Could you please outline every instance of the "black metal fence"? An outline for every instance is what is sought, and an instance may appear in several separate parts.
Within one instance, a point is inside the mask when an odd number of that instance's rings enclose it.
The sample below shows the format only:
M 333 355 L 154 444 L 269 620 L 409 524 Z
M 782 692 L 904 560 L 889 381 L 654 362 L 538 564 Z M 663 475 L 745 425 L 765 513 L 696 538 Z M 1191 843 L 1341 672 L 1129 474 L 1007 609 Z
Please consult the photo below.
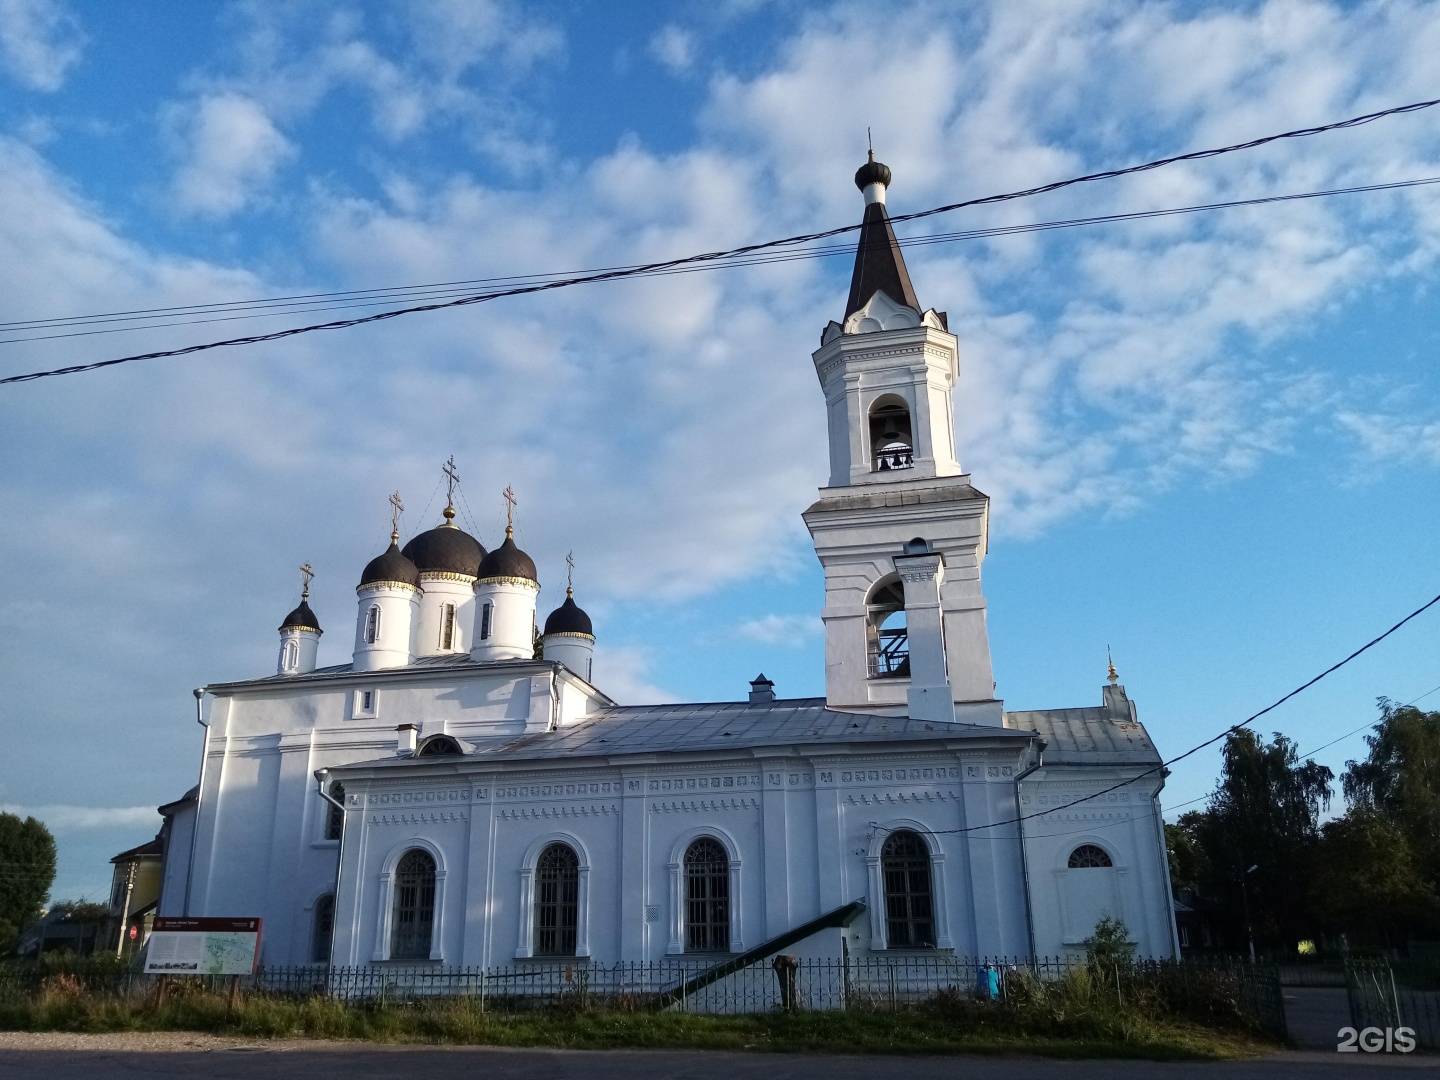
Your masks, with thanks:
M 1391 963 L 1384 960 L 1353 962 L 1346 967 L 1346 981 L 1352 1025 L 1359 1031 L 1369 1028 L 1394 1031 L 1402 1027 L 1412 1029 L 1417 1047 L 1434 1050 L 1440 1049 L 1440 966 L 1429 964 Z
M 1278 969 L 1235 961 L 1134 962 L 1103 966 L 1074 958 L 980 959 L 938 954 L 785 960 L 774 966 L 768 959 L 727 975 L 690 993 L 685 988 L 710 967 L 707 961 L 680 959 L 652 962 L 534 962 L 485 968 L 432 965 L 269 966 L 242 980 L 246 992 L 293 998 L 323 998 L 358 1006 L 410 1005 L 463 998 L 479 1009 L 500 1012 L 535 1010 L 637 1010 L 663 1008 L 706 1014 L 757 1013 L 780 1009 L 894 1011 L 940 1000 L 988 1000 L 1022 1006 L 1044 997 L 1171 1014 L 1221 1026 L 1242 1026 L 1284 1037 L 1285 1023 Z M 31 965 L 0 967 L 0 994 L 38 994 L 61 979 L 69 989 L 128 997 L 150 994 L 154 977 L 115 967 L 58 972 Z M 215 990 L 225 989 L 227 978 L 209 978 Z

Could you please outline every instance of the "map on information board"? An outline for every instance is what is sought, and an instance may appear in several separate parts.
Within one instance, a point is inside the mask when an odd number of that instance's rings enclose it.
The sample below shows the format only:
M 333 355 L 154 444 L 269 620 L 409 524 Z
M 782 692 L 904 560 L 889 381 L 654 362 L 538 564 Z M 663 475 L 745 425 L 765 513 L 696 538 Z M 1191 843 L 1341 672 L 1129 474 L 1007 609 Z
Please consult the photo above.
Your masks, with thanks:
M 262 919 L 256 918 L 192 918 L 156 917 L 148 945 L 145 966 L 146 973 L 166 974 L 251 975 L 258 961 L 260 935 Z

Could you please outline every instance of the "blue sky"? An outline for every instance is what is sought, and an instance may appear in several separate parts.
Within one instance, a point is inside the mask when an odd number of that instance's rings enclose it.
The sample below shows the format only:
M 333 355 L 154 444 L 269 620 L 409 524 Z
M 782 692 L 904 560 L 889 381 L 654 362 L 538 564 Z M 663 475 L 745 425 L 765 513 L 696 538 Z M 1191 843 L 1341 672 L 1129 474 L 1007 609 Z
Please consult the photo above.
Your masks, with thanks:
M 617 264 L 720 248 L 859 220 L 852 177 L 871 127 L 900 212 L 1439 96 L 1440 16 L 1430 4 L 949 4 L 353 2 L 115 4 L 0 0 L 0 320 Z M 189 689 L 272 670 L 277 620 L 293 605 L 298 562 L 314 563 L 323 663 L 346 660 L 357 573 L 384 542 L 389 491 L 405 493 L 408 532 L 434 523 L 440 462 L 454 453 L 482 541 L 499 536 L 506 483 L 520 492 L 518 538 L 540 565 L 543 610 L 559 601 L 565 551 L 576 551 L 578 596 L 598 623 L 597 680 L 621 700 L 738 698 L 761 669 L 788 695 L 821 693 L 820 577 L 799 516 L 825 475 L 822 404 L 808 355 L 845 300 L 847 259 L 585 288 L 184 361 L 162 361 L 0 390 L 0 559 L 9 570 L 0 601 L 0 805 L 45 817 L 62 846 L 56 897 L 103 894 L 109 855 L 152 834 L 155 807 L 192 784 L 200 746 Z M 1176 753 L 1290 690 L 1440 590 L 1436 553 L 1440 410 L 1435 310 L 1440 194 L 1424 189 L 914 249 L 909 264 L 922 302 L 947 310 L 963 350 L 956 422 L 962 461 L 994 502 L 985 584 L 999 691 L 1011 709 L 1098 704 L 1107 645 L 1162 752 Z M 1440 116 L 1429 113 L 941 219 L 916 232 L 1136 210 L 1440 175 Z M 1261 724 L 1314 748 L 1368 721 L 1381 694 L 1406 702 L 1440 685 L 1440 615 L 1432 613 Z M 281 320 L 0 345 L 3 374 L 286 325 Z M 1166 805 L 1195 800 L 1214 783 L 1214 753 L 1176 767 Z M 1364 749 L 1358 734 L 1319 754 L 1336 771 Z

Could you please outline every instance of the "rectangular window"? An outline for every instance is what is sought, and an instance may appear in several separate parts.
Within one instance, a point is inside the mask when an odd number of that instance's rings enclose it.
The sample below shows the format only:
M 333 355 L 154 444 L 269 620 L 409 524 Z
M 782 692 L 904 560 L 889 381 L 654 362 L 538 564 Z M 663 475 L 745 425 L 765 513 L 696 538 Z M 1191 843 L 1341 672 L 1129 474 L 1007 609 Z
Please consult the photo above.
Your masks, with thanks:
M 326 820 L 325 835 L 326 840 L 340 840 L 343 832 L 344 816 L 343 809 L 327 801 L 326 806 L 328 811 Z M 343 785 L 334 782 L 330 789 L 330 797 L 343 804 L 345 795 Z
M 490 634 L 492 605 L 488 601 L 482 606 L 479 637 L 483 640 L 488 640 Z
M 356 689 L 353 694 L 352 717 L 357 718 L 374 718 L 377 714 L 378 692 L 373 689 Z
M 1177 928 L 1178 930 L 1179 944 L 1183 947 L 1189 947 L 1190 943 L 1188 931 L 1187 927 L 1181 926 Z
M 453 648 L 455 616 L 455 605 L 447 603 L 442 607 L 442 621 L 440 635 L 440 649 L 449 651 Z

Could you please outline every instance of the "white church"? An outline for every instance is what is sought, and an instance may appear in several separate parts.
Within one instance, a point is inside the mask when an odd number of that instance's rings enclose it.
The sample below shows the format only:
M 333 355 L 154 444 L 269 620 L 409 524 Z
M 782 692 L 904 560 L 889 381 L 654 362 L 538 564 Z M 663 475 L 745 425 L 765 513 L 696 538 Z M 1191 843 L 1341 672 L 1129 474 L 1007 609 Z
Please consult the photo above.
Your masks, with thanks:
M 623 707 L 604 694 L 605 671 L 591 664 L 596 629 L 572 596 L 545 617 L 536 650 L 538 572 L 509 529 L 493 551 L 455 525 L 452 505 L 439 525 L 383 551 L 360 572 L 352 662 L 316 667 L 321 626 L 306 597 L 282 622 L 276 673 L 194 691 L 205 740 L 198 783 L 166 815 L 162 915 L 263 917 L 263 964 L 480 966 L 721 958 L 746 952 L 858 899 L 864 915 L 787 948 L 808 956 L 935 955 L 1020 958 L 1079 952 L 1103 915 L 1122 919 L 1141 957 L 1179 956 L 1160 808 L 1161 759 L 1112 669 L 1096 706 L 1010 713 L 995 696 L 981 572 L 987 549 L 989 502 L 956 460 L 953 403 L 960 351 L 943 312 L 920 307 L 885 207 L 890 170 L 872 158 L 855 176 L 866 205 L 847 305 L 812 355 L 828 419 L 830 478 L 804 516 L 824 571 L 825 697 L 782 698 L 762 675 L 740 701 Z

